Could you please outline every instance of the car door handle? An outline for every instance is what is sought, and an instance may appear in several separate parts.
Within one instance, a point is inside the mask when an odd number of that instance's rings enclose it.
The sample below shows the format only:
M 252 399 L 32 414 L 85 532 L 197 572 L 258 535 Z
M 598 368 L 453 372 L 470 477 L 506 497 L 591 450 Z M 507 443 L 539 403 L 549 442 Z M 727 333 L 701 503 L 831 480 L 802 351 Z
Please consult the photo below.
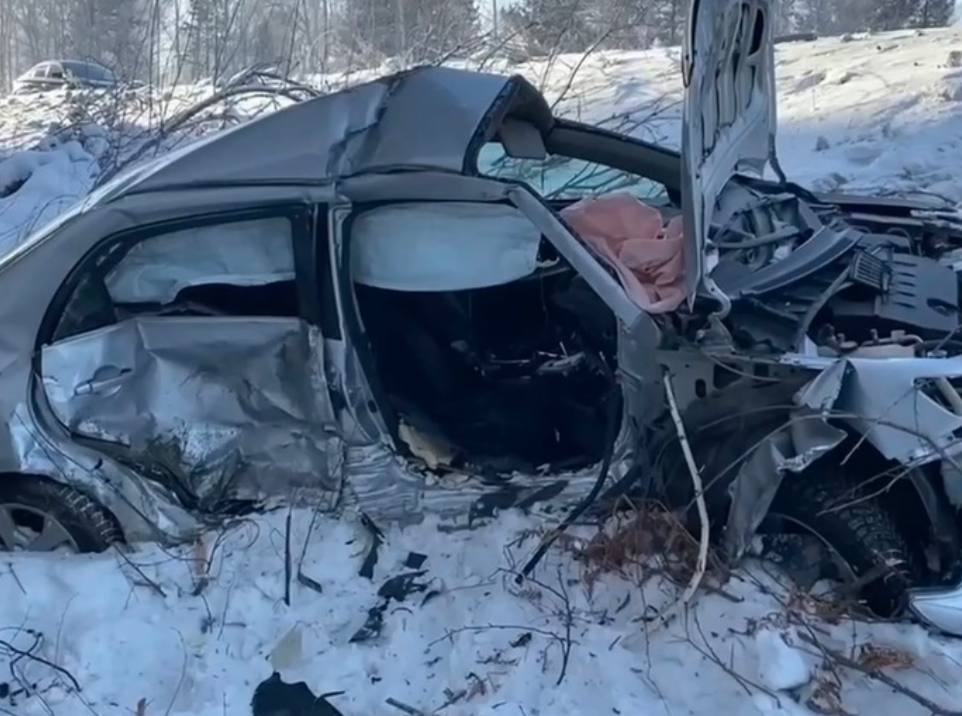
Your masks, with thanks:
M 93 377 L 77 385 L 75 392 L 76 396 L 96 394 L 102 394 L 120 386 L 120 385 L 133 370 L 130 368 L 122 368 L 110 365 L 98 368 Z

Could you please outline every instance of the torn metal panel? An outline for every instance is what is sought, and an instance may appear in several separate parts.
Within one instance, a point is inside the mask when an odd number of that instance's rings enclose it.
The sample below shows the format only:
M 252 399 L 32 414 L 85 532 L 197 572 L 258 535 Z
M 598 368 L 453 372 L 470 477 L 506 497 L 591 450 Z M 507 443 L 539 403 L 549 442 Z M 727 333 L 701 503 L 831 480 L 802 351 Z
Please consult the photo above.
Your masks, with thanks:
M 180 291 L 194 286 L 213 283 L 237 286 L 253 286 L 295 279 L 291 224 L 288 218 L 268 218 L 256 220 L 196 227 L 165 234 L 135 244 L 104 279 L 113 303 L 138 303 L 145 302 L 165 304 L 173 302 Z
M 708 251 L 707 239 L 718 199 L 734 174 L 749 171 L 761 176 L 769 164 L 780 173 L 775 153 L 776 111 L 773 35 L 774 16 L 771 0 L 718 0 L 692 3 L 684 49 L 684 78 L 686 86 L 682 130 L 682 190 L 685 226 L 685 276 L 689 299 L 693 300 L 700 281 L 714 298 L 725 299 L 709 276 L 717 261 L 717 253 Z
M 936 379 L 962 377 L 962 357 L 946 359 L 887 358 L 883 359 L 850 358 L 835 360 L 797 395 L 795 402 L 827 415 L 832 414 L 851 425 L 869 441 L 884 457 L 903 463 L 922 464 L 958 450 L 959 439 L 956 434 L 962 427 L 962 418 L 934 397 L 937 393 Z
M 845 431 L 830 425 L 817 413 L 802 409 L 792 413 L 784 426 L 766 437 L 741 465 L 738 473 L 730 488 L 731 505 L 725 530 L 725 545 L 727 553 L 734 559 L 740 558 L 748 548 L 755 533 L 765 518 L 786 473 L 801 473 L 821 457 L 842 443 L 846 436 Z
M 507 497 L 495 507 L 505 510 L 522 507 L 536 511 L 547 507 L 556 517 L 564 514 L 563 508 L 584 497 L 597 480 L 597 466 L 573 473 L 545 475 L 518 474 L 507 480 L 498 489 L 487 483 L 479 476 L 456 472 L 440 475 L 430 474 L 398 457 L 387 445 L 380 444 L 348 449 L 345 466 L 351 480 L 345 485 L 345 505 L 362 510 L 376 520 L 404 524 L 419 522 L 427 515 L 454 520 L 468 528 L 471 518 L 479 517 L 478 507 L 501 494 Z M 631 465 L 629 460 L 621 458 L 611 467 L 610 480 L 615 483 L 626 475 Z
M 391 521 L 403 524 L 418 522 L 426 515 L 456 520 L 467 529 L 473 517 L 478 517 L 478 507 L 496 502 L 495 509 L 561 507 L 584 497 L 599 477 L 597 464 L 575 472 L 547 474 L 517 474 L 504 479 L 497 488 L 479 476 L 456 471 L 439 474 L 432 473 L 398 455 L 391 445 L 384 441 L 372 441 L 364 445 L 347 446 L 345 453 L 345 471 L 351 478 L 345 485 L 345 505 L 360 509 L 377 521 Z M 637 438 L 631 422 L 627 416 L 614 448 L 614 456 L 609 473 L 609 481 L 616 483 L 624 477 L 634 464 L 634 450 Z M 554 510 L 554 516 L 562 515 L 564 510 Z
M 332 434 L 333 418 L 323 365 L 322 342 L 314 329 L 296 319 L 206 318 L 167 318 L 145 317 L 132 319 L 46 347 L 43 353 L 43 382 L 51 409 L 62 424 L 75 434 L 114 446 L 131 461 L 167 475 L 204 506 L 225 499 L 256 499 L 265 494 L 285 492 L 296 487 L 309 487 L 335 494 L 340 490 L 339 440 Z
M 523 79 L 437 67 L 426 67 L 410 70 L 292 106 L 196 144 L 145 169 L 137 167 L 129 180 L 119 180 L 113 195 L 204 184 L 295 182 L 314 183 L 365 173 L 403 168 L 435 169 L 460 173 L 471 163 L 476 138 L 498 128 L 483 126 L 500 102 L 513 102 L 525 118 L 547 127 L 551 120 L 550 110 L 541 95 Z
M 54 442 L 49 435 L 39 431 L 28 408 L 22 404 L 15 409 L 2 435 L 10 444 L 4 448 L 4 464 L 10 472 L 43 476 L 72 485 L 92 496 L 102 505 L 108 506 L 122 527 L 128 541 L 148 540 L 165 541 L 190 537 L 199 527 L 198 522 L 178 504 L 170 492 L 159 485 L 143 479 L 128 469 L 73 441 Z

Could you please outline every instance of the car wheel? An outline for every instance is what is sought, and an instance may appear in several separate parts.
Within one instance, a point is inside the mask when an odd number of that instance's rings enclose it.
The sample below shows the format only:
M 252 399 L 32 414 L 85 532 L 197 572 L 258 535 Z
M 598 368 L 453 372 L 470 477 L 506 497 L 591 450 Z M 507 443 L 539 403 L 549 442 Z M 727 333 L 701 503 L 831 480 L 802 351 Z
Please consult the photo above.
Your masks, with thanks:
M 902 611 L 906 604 L 907 590 L 917 583 L 922 573 L 923 558 L 901 531 L 887 505 L 879 496 L 866 497 L 853 490 L 857 482 L 849 478 L 840 468 L 832 466 L 827 469 L 802 475 L 786 477 L 766 522 L 767 531 L 791 531 L 815 538 L 838 568 L 835 576 L 859 586 L 858 595 L 878 616 L 891 617 Z
M 66 549 L 77 552 L 98 552 L 107 549 L 111 544 L 120 540 L 121 535 L 111 515 L 84 494 L 67 486 L 36 477 L 23 476 L 11 477 L 0 477 L 0 551 L 48 551 Z

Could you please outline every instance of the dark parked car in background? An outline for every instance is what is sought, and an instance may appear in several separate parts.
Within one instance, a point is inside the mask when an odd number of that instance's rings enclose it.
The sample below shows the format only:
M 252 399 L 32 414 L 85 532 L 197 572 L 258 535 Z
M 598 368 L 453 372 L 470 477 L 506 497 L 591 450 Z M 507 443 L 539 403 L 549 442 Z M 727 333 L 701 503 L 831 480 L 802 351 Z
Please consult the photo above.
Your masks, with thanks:
M 96 63 L 84 61 L 59 60 L 39 63 L 18 78 L 14 86 L 14 93 L 43 91 L 69 87 L 108 88 L 116 86 L 119 82 L 115 73 L 108 68 Z

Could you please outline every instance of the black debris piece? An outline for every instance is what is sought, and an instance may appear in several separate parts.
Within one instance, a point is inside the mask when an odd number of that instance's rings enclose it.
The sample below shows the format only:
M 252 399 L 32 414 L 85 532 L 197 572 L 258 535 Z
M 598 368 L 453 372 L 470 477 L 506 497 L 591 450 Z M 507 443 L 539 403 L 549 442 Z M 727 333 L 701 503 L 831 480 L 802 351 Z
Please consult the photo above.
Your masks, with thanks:
M 428 573 L 423 570 L 394 576 L 385 581 L 377 592 L 381 600 L 379 604 L 369 609 L 367 618 L 364 624 L 350 639 L 350 643 L 358 643 L 366 641 L 379 635 L 383 626 L 384 615 L 392 600 L 402 604 L 409 595 L 425 592 L 428 588 L 428 583 L 416 581 Z
M 299 583 L 319 594 L 323 594 L 323 589 L 321 584 L 315 580 L 309 577 L 299 570 L 297 575 L 297 579 Z
M 442 594 L 442 591 L 438 590 L 432 590 L 426 594 L 421 603 L 422 608 L 430 601 Z
M 356 631 L 349 641 L 351 643 L 362 643 L 378 636 L 383 628 L 383 619 L 387 605 L 387 601 L 369 609 L 367 618 L 361 628 Z
M 371 546 L 362 564 L 359 575 L 368 579 L 373 579 L 374 573 L 374 568 L 378 561 L 380 547 L 384 542 L 384 537 L 383 533 L 371 519 L 366 514 L 361 513 L 361 523 L 371 535 Z
M 513 648 L 518 648 L 526 646 L 531 642 L 532 638 L 532 632 L 525 632 L 516 639 L 510 642 L 510 646 Z
M 339 695 L 345 692 L 339 692 L 316 696 L 304 682 L 289 684 L 283 682 L 279 674 L 275 671 L 271 676 L 260 684 L 255 690 L 251 704 L 253 716 L 345 716 L 327 701 L 326 697 Z
M 423 570 L 419 571 L 406 573 L 392 577 L 383 583 L 378 591 L 378 595 L 389 601 L 393 599 L 401 604 L 410 594 L 425 592 L 428 587 L 427 583 L 415 581 L 420 577 L 424 576 L 427 572 Z
M 470 506 L 468 524 L 473 527 L 475 521 L 488 518 L 492 518 L 499 512 L 513 508 L 518 502 L 521 497 L 521 488 L 515 485 L 509 484 L 497 491 L 483 494 Z
M 547 485 L 533 492 L 518 503 L 517 507 L 522 510 L 526 511 L 540 503 L 548 502 L 562 493 L 569 484 L 567 480 L 560 480 Z
M 405 563 L 406 568 L 414 570 L 419 570 L 423 565 L 427 558 L 427 555 L 415 552 L 410 552 L 407 557 Z

